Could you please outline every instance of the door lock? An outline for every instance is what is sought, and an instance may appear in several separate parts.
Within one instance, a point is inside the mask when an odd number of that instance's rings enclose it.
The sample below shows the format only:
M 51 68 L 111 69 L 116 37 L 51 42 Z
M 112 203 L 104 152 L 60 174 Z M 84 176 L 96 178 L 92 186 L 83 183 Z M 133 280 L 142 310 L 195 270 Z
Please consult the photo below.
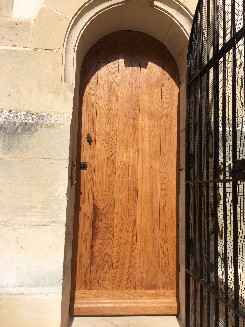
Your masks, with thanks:
M 80 162 L 80 170 L 87 170 L 88 167 L 88 163 L 86 162 Z

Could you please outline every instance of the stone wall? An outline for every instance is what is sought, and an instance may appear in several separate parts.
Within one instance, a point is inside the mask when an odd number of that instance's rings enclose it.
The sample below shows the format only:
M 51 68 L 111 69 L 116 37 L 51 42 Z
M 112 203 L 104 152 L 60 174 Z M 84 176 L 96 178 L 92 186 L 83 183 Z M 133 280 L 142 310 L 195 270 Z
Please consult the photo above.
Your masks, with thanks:
M 35 16 L 41 1 L 10 1 L 2 0 L 0 6 L 1 17 L 0 22 L 0 65 L 1 69 L 0 80 L 0 173 L 1 177 L 0 190 L 0 235 L 0 320 L 3 327 L 26 327 L 31 326 L 40 327 L 59 326 L 61 321 L 61 306 L 67 197 L 70 131 L 72 104 L 72 95 L 67 96 L 66 86 L 61 82 L 62 70 L 62 42 L 57 50 L 55 46 L 39 47 L 36 43 L 40 41 L 38 37 L 32 38 Z
M 184 179 L 185 83 L 185 65 L 188 34 L 190 30 L 191 20 L 197 0 L 166 1 L 130 0 L 126 1 L 30 0 L 0 0 L 0 140 L 0 173 L 1 177 L 0 190 L 0 250 L 0 320 L 3 327 L 54 327 L 67 326 L 69 297 L 71 245 L 72 235 L 74 192 L 71 179 L 71 170 L 76 157 L 76 116 L 79 106 L 77 92 L 79 82 L 75 76 L 83 57 L 87 50 L 99 37 L 104 27 L 104 34 L 128 26 L 136 29 L 142 23 L 142 30 L 158 38 L 169 47 L 179 66 L 182 82 L 180 105 L 180 182 L 180 265 L 181 287 L 180 296 L 183 304 L 184 266 L 184 192 Z M 77 54 L 71 55 L 76 49 L 73 40 L 80 35 L 79 22 L 89 14 L 100 10 L 104 4 L 108 2 L 108 11 L 100 15 L 99 19 L 86 30 L 86 38 L 77 50 L 81 61 L 75 68 L 71 66 L 77 58 Z M 155 17 L 155 25 L 150 21 L 144 25 L 145 15 Z M 113 17 L 108 12 L 116 7 Z M 184 303 L 181 307 L 183 317 Z M 164 12 L 165 22 L 161 18 Z M 176 17 L 171 17 L 176 10 Z M 121 15 L 118 19 L 112 18 Z

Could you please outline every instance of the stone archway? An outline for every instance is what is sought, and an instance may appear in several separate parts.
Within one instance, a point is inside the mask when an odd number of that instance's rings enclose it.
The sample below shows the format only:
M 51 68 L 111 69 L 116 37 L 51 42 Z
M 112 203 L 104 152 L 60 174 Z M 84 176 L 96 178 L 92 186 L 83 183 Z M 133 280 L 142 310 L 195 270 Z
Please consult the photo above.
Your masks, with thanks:
M 81 1 L 72 1 L 71 5 L 68 1 L 61 2 L 56 0 L 47 0 L 34 23 L 30 43 L 34 49 L 37 41 L 37 34 L 43 42 L 43 47 L 50 48 L 45 42 L 47 31 L 44 22 L 54 19 L 52 23 L 55 30 L 50 31 L 54 34 L 54 45 L 49 45 L 63 52 L 63 66 L 62 79 L 67 93 L 70 99 L 73 97 L 73 120 L 71 126 L 70 169 L 73 170 L 72 163 L 76 157 L 76 136 L 77 132 L 76 119 L 79 106 L 79 75 L 84 56 L 93 44 L 107 34 L 121 30 L 132 30 L 146 33 L 162 42 L 170 51 L 175 59 L 178 66 L 181 80 L 180 99 L 179 144 L 180 142 L 179 165 L 180 170 L 179 179 L 179 228 L 184 229 L 184 163 L 185 141 L 185 102 L 186 58 L 188 41 L 192 20 L 192 15 L 188 9 L 181 1 L 167 0 L 104 0 L 86 1 L 81 5 Z M 67 326 L 69 315 L 70 287 L 70 269 L 73 218 L 74 196 L 74 187 L 70 184 L 68 191 L 67 227 L 64 261 L 64 269 L 62 303 L 62 326 Z M 179 292 L 180 304 L 180 317 L 184 318 L 184 242 L 183 233 L 179 233 L 179 274 L 181 282 Z
M 185 62 L 180 59 L 186 54 L 188 41 L 188 36 L 190 32 L 192 17 L 189 11 L 185 8 L 181 2 L 173 1 L 131 0 L 114 0 L 112 1 L 87 1 L 78 11 L 71 21 L 66 36 L 63 55 L 64 63 L 64 81 L 70 85 L 75 86 L 75 73 L 77 68 L 79 70 L 85 54 L 95 42 L 104 36 L 110 33 L 121 30 L 133 30 L 143 32 L 157 39 L 167 47 L 175 59 L 179 67 L 180 73 L 185 74 Z

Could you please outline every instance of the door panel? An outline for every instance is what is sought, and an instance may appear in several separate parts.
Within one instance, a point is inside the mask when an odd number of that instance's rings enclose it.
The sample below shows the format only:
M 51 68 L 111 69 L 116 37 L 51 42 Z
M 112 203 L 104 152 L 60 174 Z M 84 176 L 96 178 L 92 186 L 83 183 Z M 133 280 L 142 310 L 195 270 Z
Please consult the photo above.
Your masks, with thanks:
M 94 45 L 85 58 L 81 72 L 81 132 L 79 140 L 80 155 L 79 160 L 88 163 L 88 169 L 78 172 L 80 180 L 77 189 L 77 216 L 74 227 L 73 264 L 71 312 L 76 315 L 113 314 L 173 314 L 177 311 L 176 288 L 176 188 L 177 156 L 177 125 L 179 78 L 177 66 L 168 50 L 158 41 L 142 33 L 129 31 L 121 31 L 106 36 Z M 87 142 L 86 138 L 88 134 L 92 136 L 92 142 Z

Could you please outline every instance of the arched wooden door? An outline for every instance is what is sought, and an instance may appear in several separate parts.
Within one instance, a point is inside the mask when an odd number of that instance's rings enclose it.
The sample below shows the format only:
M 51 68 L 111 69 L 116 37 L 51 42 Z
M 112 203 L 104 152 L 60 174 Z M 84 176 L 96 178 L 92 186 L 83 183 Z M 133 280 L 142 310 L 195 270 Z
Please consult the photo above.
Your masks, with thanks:
M 71 314 L 78 315 L 177 314 L 176 275 L 176 231 L 177 126 L 179 83 L 179 75 L 175 61 L 165 46 L 151 37 L 139 32 L 122 31 L 113 33 L 103 38 L 94 45 L 85 58 L 81 72 L 81 100 L 79 148 L 80 153 L 79 160 L 80 168 L 78 172 L 80 180 L 77 184 L 77 215 L 74 228 L 73 263 Z

